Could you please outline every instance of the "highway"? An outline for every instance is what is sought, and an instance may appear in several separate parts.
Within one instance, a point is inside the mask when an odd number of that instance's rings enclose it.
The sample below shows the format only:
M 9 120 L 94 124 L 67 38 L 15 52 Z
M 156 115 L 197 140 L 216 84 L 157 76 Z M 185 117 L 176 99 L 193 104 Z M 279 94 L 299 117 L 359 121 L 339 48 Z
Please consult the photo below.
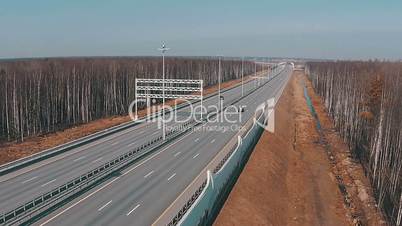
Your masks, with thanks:
M 223 127 L 232 128 L 234 124 L 228 121 L 219 121 L 213 120 L 203 125 L 202 129 L 195 129 L 144 159 L 123 170 L 121 173 L 97 186 L 35 223 L 39 225 L 151 225 L 160 215 L 191 182 L 222 148 L 235 134 L 237 130 L 217 131 L 211 131 L 207 128 Z M 242 121 L 236 124 L 241 125 L 254 115 L 254 111 L 259 104 L 272 97 L 278 97 L 280 91 L 286 84 L 291 74 L 292 67 L 287 65 L 284 71 L 278 76 L 254 92 L 239 101 L 236 105 L 246 105 L 246 110 L 242 114 Z M 152 125 L 145 125 L 140 128 L 133 128 L 132 132 L 119 136 L 114 139 L 104 142 L 102 146 L 111 143 L 115 143 L 117 139 L 121 139 L 116 144 L 115 150 L 123 149 L 132 142 L 147 136 L 133 135 L 141 131 L 149 131 L 144 133 L 148 134 L 152 132 Z M 87 164 L 105 154 L 109 155 L 109 148 L 99 151 L 91 147 L 96 154 L 90 155 L 88 151 L 73 157 L 65 157 L 72 161 L 82 156 L 87 156 L 81 160 Z M 226 101 L 239 97 L 240 87 L 223 94 Z M 74 167 L 80 168 L 80 163 L 71 168 L 67 162 L 63 172 L 69 174 L 69 170 L 74 170 Z M 206 104 L 216 104 L 216 98 L 211 98 Z M 254 83 L 249 83 L 245 89 L 249 90 L 254 88 Z M 231 115 L 229 119 L 236 119 L 239 115 Z M 62 172 L 55 178 L 66 177 Z M 37 187 L 46 180 L 44 180 L 32 187 Z M 17 181 L 21 181 L 28 178 L 24 176 Z M 29 173 L 31 177 L 37 175 Z M 51 176 L 47 181 L 52 180 Z
M 87 144 L 51 158 L 34 164 L 30 166 L 0 177 L 0 213 L 4 213 L 13 209 L 16 207 L 25 203 L 36 197 L 49 191 L 112 159 L 140 145 L 153 138 L 161 135 L 161 130 L 157 128 L 157 122 L 146 122 L 139 125 L 129 128 L 96 141 Z M 222 94 L 225 98 L 225 102 L 229 102 L 239 97 L 241 88 L 237 87 L 227 91 Z M 211 106 L 217 104 L 217 95 L 204 100 L 204 105 Z M 244 85 L 245 91 L 249 91 L 255 88 L 254 82 L 249 82 Z M 189 108 L 187 107 L 179 110 L 179 112 L 189 112 Z

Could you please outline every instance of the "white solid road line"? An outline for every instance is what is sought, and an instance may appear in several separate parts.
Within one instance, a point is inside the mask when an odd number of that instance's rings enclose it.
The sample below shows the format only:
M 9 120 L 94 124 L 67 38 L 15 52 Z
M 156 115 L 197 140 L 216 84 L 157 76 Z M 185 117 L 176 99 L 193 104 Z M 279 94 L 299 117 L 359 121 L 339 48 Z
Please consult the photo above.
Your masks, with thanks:
M 103 159 L 103 157 L 101 157 L 97 159 L 91 162 L 93 163 L 97 162 Z
M 33 180 L 39 177 L 36 176 L 34 177 L 33 177 L 29 179 L 22 182 L 20 183 L 24 184 Z
M 215 139 L 214 139 L 209 143 L 214 143 L 215 141 Z
M 74 207 L 80 203 L 93 195 L 111 184 L 115 181 L 121 177 L 117 177 L 100 188 L 96 190 L 87 196 L 81 199 L 69 207 L 65 209 L 43 223 L 39 225 L 42 226 L 48 223 L 53 220 L 57 217 L 61 215 L 70 209 Z
M 125 175 L 129 173 L 135 169 L 139 167 L 155 157 L 168 149 L 172 146 L 181 141 L 188 136 L 192 134 L 195 130 L 192 130 L 192 131 L 178 140 L 171 144 L 166 147 L 158 152 L 151 156 L 150 157 L 139 164 L 130 169 L 124 173 L 122 174 Z
M 170 176 L 167 180 L 169 181 L 170 180 L 177 175 L 176 174 L 175 172 L 174 174 Z
M 41 187 L 43 187 L 57 180 L 55 179 L 52 180 L 46 183 L 41 185 Z
M 180 152 L 178 152 L 174 154 L 174 157 L 176 157 L 180 154 L 182 153 Z
M 111 181 L 104 185 L 100 188 L 91 193 L 65 209 L 60 212 L 40 225 L 42 226 L 49 223 L 50 222 L 59 216 L 63 214 L 69 210 L 73 208 L 79 204 L 105 188 L 109 186 L 120 178 L 121 177 L 116 177 Z M 139 167 L 143 165 L 160 154 L 165 151 L 169 148 L 187 137 L 192 134 L 195 130 L 192 130 L 191 132 L 179 139 L 175 142 L 169 145 L 163 149 L 151 156 L 132 168 L 125 172 L 123 175 L 125 175 L 129 173 Z M 197 142 L 200 139 L 196 139 Z M 142 132 L 144 131 L 140 132 L 138 133 L 144 133 Z
M 140 204 L 137 204 L 133 209 L 126 214 L 126 216 L 128 216 L 140 206 Z
M 146 178 L 151 175 L 154 171 L 152 171 L 150 172 L 143 177 Z
M 73 161 L 75 162 L 83 159 L 87 156 L 83 155 L 85 156 L 82 156 L 74 160 Z
M 98 192 L 102 190 L 117 180 L 121 178 L 119 177 L 117 177 L 100 188 L 96 190 L 87 196 L 81 199 L 72 205 L 62 211 L 46 221 L 43 223 L 39 225 L 41 226 L 47 224 L 59 216 L 63 214 L 80 203 L 84 201 Z M 135 169 L 139 167 L 155 157 L 165 151 L 169 148 L 182 140 L 193 133 L 196 130 L 192 130 L 191 132 L 184 136 L 180 139 L 161 150 L 153 155 L 146 159 L 142 162 L 132 168 L 123 174 L 123 176 L 129 173 Z
M 193 155 L 193 159 L 197 158 L 198 157 L 200 153 L 197 153 L 194 157 Z
M 71 152 L 67 155 L 56 158 L 44 164 L 41 164 L 35 167 L 33 167 L 29 169 L 19 173 L 12 177 L 6 180 L 1 180 L 0 182 L 3 182 L 13 178 L 32 171 L 49 164 L 56 161 L 60 160 L 77 153 L 87 149 L 94 146 L 101 144 L 113 139 L 132 132 L 137 132 L 137 134 L 141 134 L 145 132 L 145 130 L 140 130 L 145 128 L 149 128 L 149 125 L 153 125 L 148 123 L 143 123 L 143 124 L 128 130 L 120 134 L 118 133 L 110 136 L 109 138 L 103 139 L 97 142 L 92 142 L 89 144 L 85 146 L 85 145 L 79 148 L 75 151 Z M 194 141 L 196 142 L 200 139 L 198 138 Z
M 133 132 L 133 131 L 143 129 L 144 127 L 148 127 L 148 123 L 143 123 L 145 124 L 140 124 L 140 125 L 131 129 L 126 129 L 128 130 L 120 134 L 114 134 L 110 135 L 110 137 L 106 139 L 97 141 L 95 142 L 91 142 L 88 144 L 77 148 L 77 150 L 69 152 L 68 154 L 60 156 L 58 156 L 51 160 L 33 167 L 29 168 L 28 170 L 24 170 L 16 174 L 10 178 L 4 180 L 0 180 L 0 182 L 4 182 L 14 178 L 21 175 L 25 174 L 42 167 L 65 158 L 86 150 L 90 148 L 106 142 L 115 138 L 125 135 L 125 134 Z M 146 131 L 142 131 L 137 134 L 141 134 L 145 132 Z
M 98 211 L 100 211 L 110 204 L 112 201 L 111 199 L 109 202 L 108 202 L 98 209 Z

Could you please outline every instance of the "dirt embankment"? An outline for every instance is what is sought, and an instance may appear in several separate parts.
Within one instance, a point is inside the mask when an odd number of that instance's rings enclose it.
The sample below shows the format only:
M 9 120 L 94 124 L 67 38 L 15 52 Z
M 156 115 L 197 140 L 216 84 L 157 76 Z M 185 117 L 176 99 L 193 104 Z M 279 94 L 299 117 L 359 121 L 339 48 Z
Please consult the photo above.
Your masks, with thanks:
M 379 225 L 384 224 L 380 214 L 375 209 L 372 197 L 366 181 L 363 177 L 358 180 L 365 189 L 358 195 L 352 192 L 347 198 L 340 190 L 337 176 L 342 176 L 348 191 L 353 188 L 352 184 L 356 179 L 339 172 L 361 171 L 358 165 L 350 165 L 342 158 L 338 158 L 338 152 L 348 156 L 348 150 L 339 137 L 330 129 L 332 125 L 322 108 L 317 110 L 319 118 L 325 118 L 322 122 L 325 133 L 331 130 L 331 136 L 327 139 L 328 145 L 323 145 L 315 126 L 315 122 L 308 109 L 303 93 L 303 83 L 310 85 L 303 73 L 296 71 L 289 82 L 276 108 L 275 121 L 275 133 L 264 132 L 234 188 L 215 222 L 216 226 L 237 225 L 343 225 L 354 225 L 360 222 L 369 225 Z M 313 103 L 316 108 L 320 106 L 319 97 L 312 95 Z M 326 147 L 330 146 L 334 156 L 329 157 Z M 348 208 L 345 199 L 353 203 Z M 365 199 L 367 203 L 362 203 L 359 197 Z M 310 86 L 309 93 L 313 94 Z M 356 213 L 362 214 L 357 218 Z
M 347 193 L 346 202 L 350 204 L 349 212 L 354 222 L 358 222 L 363 225 L 371 225 L 375 226 L 382 225 L 387 225 L 384 216 L 377 206 L 374 198 L 373 191 L 370 185 L 369 179 L 365 175 L 363 168 L 357 159 L 353 159 L 350 151 L 346 143 L 342 139 L 336 131 L 333 121 L 328 115 L 321 98 L 314 92 L 311 82 L 305 77 L 304 78 L 309 96 L 310 96 L 321 125 L 323 134 L 325 139 L 323 144 L 326 148 L 327 152 L 332 155 L 329 155 L 332 165 L 332 170 L 338 177 L 342 179 L 343 184 Z
M 0 143 L 0 165 L 37 153 L 43 150 L 57 146 L 62 144 L 88 135 L 126 122 L 131 120 L 129 116 L 116 116 L 114 117 L 106 118 L 97 120 L 60 131 L 39 136 L 31 137 L 25 139 L 24 142 L 10 142 Z M 222 83 L 221 86 L 222 89 L 233 86 L 241 82 L 241 79 L 237 79 Z M 217 85 L 209 87 L 204 90 L 204 95 L 216 92 L 218 88 Z M 146 110 L 142 110 L 137 113 L 141 116 L 146 115 Z M 245 82 L 251 79 L 251 75 L 243 77 Z M 167 101 L 166 105 L 174 105 L 174 101 Z

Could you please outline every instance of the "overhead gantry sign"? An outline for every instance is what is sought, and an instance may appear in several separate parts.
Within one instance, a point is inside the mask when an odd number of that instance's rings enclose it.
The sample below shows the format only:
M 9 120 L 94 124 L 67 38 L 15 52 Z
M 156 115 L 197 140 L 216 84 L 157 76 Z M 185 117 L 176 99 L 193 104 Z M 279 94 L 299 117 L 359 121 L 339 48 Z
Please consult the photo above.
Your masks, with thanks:
M 203 100 L 203 80 L 176 79 L 135 79 L 135 117 L 138 118 L 138 113 L 137 115 L 138 107 L 138 101 L 141 99 L 146 101 L 147 107 L 149 107 L 150 103 L 150 99 L 167 99 L 190 100 L 199 100 L 202 108 Z M 202 109 L 201 111 L 201 119 L 202 117 Z M 166 107 L 162 105 L 163 109 Z

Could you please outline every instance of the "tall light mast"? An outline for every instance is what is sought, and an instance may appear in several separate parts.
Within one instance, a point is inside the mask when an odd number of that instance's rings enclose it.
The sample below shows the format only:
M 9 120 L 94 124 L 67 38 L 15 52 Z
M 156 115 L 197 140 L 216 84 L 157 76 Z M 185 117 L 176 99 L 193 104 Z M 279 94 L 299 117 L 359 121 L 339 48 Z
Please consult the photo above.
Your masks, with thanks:
M 160 51 L 161 51 L 162 57 L 163 68 L 162 81 L 162 98 L 163 102 L 162 107 L 163 107 L 162 116 L 162 137 L 164 141 L 166 137 L 166 132 L 165 117 L 165 52 L 169 50 L 171 48 L 167 48 L 165 44 L 166 43 L 163 43 L 161 48 L 157 49 Z

